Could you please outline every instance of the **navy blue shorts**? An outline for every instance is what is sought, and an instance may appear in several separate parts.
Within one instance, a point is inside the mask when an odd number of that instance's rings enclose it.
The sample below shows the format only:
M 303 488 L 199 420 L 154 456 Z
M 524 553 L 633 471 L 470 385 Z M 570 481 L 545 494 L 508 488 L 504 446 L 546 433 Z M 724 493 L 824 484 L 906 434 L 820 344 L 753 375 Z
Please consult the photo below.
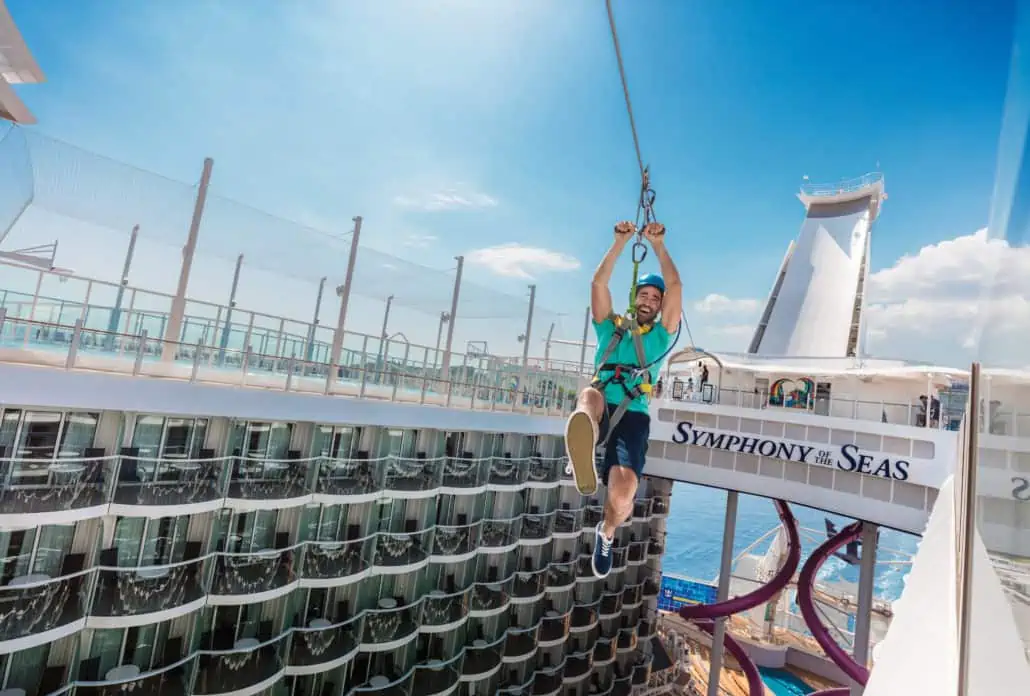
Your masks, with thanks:
M 616 425 L 606 444 L 604 456 L 599 472 L 603 483 L 607 486 L 610 469 L 614 466 L 622 466 L 633 470 L 639 480 L 643 473 L 649 442 L 650 414 L 627 410 Z M 599 441 L 603 441 L 610 428 L 611 416 L 618 407 L 609 402 L 599 428 Z

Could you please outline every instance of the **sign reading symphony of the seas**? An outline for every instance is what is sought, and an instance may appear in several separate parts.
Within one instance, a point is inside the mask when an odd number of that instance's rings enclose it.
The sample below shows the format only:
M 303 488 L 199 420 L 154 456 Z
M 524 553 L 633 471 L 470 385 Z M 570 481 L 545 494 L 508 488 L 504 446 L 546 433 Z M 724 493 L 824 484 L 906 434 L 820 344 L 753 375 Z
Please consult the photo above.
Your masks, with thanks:
M 784 439 L 734 433 L 695 427 L 692 422 L 681 421 L 676 426 L 671 439 L 675 443 L 786 460 L 811 465 L 833 467 L 845 471 L 902 481 L 908 480 L 910 463 L 907 459 L 889 457 L 879 453 L 872 454 L 864 451 L 854 444 L 846 444 L 825 449 L 812 445 L 789 441 Z

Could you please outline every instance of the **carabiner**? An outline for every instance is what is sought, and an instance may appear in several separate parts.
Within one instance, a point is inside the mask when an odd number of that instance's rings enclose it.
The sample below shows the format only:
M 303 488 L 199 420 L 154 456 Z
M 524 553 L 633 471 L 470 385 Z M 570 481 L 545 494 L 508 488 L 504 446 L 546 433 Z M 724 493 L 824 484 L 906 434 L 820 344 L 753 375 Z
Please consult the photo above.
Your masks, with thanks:
M 647 255 L 647 246 L 641 242 L 639 236 L 634 243 L 631 250 L 632 260 L 634 264 L 639 264 L 643 262 Z M 639 257 L 637 256 L 639 251 Z

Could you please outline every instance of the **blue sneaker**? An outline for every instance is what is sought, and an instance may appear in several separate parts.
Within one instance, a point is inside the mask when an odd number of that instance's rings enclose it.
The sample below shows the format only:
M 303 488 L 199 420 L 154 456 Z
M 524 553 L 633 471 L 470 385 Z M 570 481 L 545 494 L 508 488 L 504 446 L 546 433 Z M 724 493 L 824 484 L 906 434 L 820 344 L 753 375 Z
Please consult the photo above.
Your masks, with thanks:
M 612 546 L 613 540 L 605 537 L 602 531 L 603 522 L 598 524 L 595 531 L 596 537 L 595 546 L 592 561 L 592 569 L 595 575 L 599 578 L 604 578 L 609 574 L 613 564 L 612 551 Z

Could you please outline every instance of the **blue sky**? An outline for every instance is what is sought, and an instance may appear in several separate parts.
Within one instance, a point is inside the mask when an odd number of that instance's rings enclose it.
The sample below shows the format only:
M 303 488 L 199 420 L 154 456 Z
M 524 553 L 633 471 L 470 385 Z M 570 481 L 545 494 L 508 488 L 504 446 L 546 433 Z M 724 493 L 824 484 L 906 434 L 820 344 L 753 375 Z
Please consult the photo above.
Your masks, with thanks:
M 49 81 L 18 89 L 48 135 L 179 180 L 196 182 L 204 156 L 215 158 L 214 191 L 329 232 L 349 228 L 352 215 L 364 215 L 366 244 L 433 267 L 448 268 L 457 253 L 481 260 L 466 267 L 469 280 L 517 295 L 535 281 L 541 306 L 573 316 L 560 326 L 569 339 L 577 335 L 589 277 L 610 239 L 614 221 L 635 214 L 638 177 L 602 0 L 470 0 L 284 3 L 271 0 L 155 3 L 8 0 L 8 7 Z M 1013 5 L 999 1 L 986 13 L 977 3 L 954 0 L 927 13 L 925 2 L 707 2 L 621 0 L 615 9 L 645 159 L 651 163 L 659 213 L 693 302 L 713 294 L 729 300 L 687 306 L 697 341 L 740 350 L 785 249 L 798 230 L 804 210 L 794 196 L 804 174 L 819 182 L 860 175 L 881 165 L 890 195 L 874 234 L 873 270 L 892 269 L 901 257 L 970 234 L 987 224 L 1012 42 Z M 885 333 L 883 350 L 905 353 L 904 337 Z M 378 322 L 378 312 L 371 307 L 355 320 L 365 330 Z M 628 267 L 617 271 L 618 293 L 629 282 Z M 309 314 L 306 298 L 297 317 Z

